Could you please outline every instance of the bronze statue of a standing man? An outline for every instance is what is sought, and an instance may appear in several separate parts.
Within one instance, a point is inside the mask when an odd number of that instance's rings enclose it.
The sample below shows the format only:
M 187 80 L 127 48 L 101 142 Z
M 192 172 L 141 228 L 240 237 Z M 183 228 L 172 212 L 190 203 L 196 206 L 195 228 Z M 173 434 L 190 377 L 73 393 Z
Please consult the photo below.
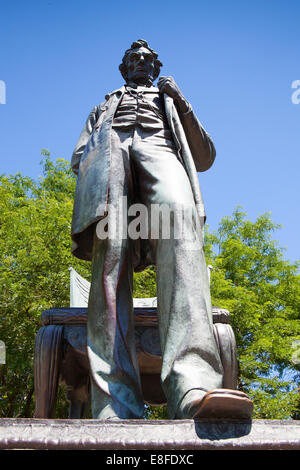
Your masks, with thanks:
M 215 159 L 215 147 L 172 77 L 160 77 L 157 88 L 152 85 L 159 74 L 161 65 L 157 55 L 144 40 L 137 40 L 125 53 L 120 69 L 126 85 L 106 96 L 106 101 L 91 111 L 72 156 L 72 168 L 78 176 L 72 225 L 73 253 L 79 258 L 92 261 L 92 277 L 88 311 L 88 350 L 92 387 L 92 418 L 109 419 L 142 418 L 144 409 L 134 338 L 132 286 L 133 271 L 154 263 L 157 268 L 157 295 L 160 339 L 163 358 L 161 381 L 167 399 L 169 418 L 207 417 L 218 408 L 220 417 L 250 417 L 252 402 L 241 392 L 222 389 L 222 366 L 213 333 L 209 285 L 201 233 L 197 227 L 203 223 L 205 215 L 196 171 L 206 171 Z M 153 205 L 172 207 L 171 237 L 162 237 L 161 227 L 155 237 L 150 232 L 151 220 L 147 239 L 133 239 L 128 236 L 122 237 L 100 236 L 97 227 L 105 218 L 116 233 L 119 225 L 128 225 L 128 214 L 122 210 L 116 222 L 113 209 L 125 196 L 128 206 L 137 203 L 150 210 Z M 176 207 L 189 209 L 192 216 L 184 219 L 185 236 L 174 237 L 174 227 L 182 222 L 182 211 Z

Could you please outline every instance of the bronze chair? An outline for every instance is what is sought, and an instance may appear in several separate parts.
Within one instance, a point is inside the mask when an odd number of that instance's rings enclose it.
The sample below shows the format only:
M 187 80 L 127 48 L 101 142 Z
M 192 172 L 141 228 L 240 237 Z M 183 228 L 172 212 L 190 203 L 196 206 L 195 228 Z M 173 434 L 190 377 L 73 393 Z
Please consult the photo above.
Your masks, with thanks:
M 67 307 L 47 310 L 42 313 L 41 320 L 42 326 L 37 333 L 35 345 L 34 374 L 36 408 L 34 418 L 52 418 L 55 411 L 58 383 L 66 386 L 67 399 L 69 403 L 69 418 L 85 418 L 90 399 L 89 380 L 89 367 L 86 349 L 86 336 L 87 308 L 77 308 Z M 160 382 L 161 360 L 161 354 L 157 323 L 157 309 L 148 307 L 134 307 L 136 346 L 141 377 L 142 389 L 145 402 L 152 405 L 160 405 L 165 404 L 165 397 Z M 213 314 L 214 332 L 224 370 L 223 383 L 224 388 L 236 389 L 238 369 L 235 337 L 229 322 L 229 312 L 224 309 L 213 307 Z

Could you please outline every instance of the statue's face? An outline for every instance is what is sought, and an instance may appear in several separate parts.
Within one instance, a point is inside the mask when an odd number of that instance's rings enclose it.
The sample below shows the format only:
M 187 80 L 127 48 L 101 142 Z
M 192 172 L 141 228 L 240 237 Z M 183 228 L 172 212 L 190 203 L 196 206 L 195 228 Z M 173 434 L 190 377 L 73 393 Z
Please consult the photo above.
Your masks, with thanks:
M 155 68 L 154 62 L 154 58 L 152 54 L 146 47 L 141 47 L 131 50 L 127 57 L 126 61 L 127 69 L 127 80 L 133 82 L 137 84 L 144 84 L 150 81 L 152 82 Z

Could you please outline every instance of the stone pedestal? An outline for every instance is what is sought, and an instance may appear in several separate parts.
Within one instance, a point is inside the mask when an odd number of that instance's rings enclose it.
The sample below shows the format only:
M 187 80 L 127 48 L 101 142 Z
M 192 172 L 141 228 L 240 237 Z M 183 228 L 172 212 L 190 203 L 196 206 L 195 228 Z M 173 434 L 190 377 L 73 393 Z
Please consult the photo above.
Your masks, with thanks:
M 300 421 L 256 420 L 248 423 L 236 422 L 211 422 L 187 420 L 123 420 L 119 421 L 81 420 L 74 419 L 66 420 L 38 419 L 0 419 L 0 449 L 15 449 L 62 450 L 66 449 L 81 450 L 95 449 L 100 450 L 135 450 L 170 451 L 187 450 L 191 451 L 204 450 L 300 450 Z

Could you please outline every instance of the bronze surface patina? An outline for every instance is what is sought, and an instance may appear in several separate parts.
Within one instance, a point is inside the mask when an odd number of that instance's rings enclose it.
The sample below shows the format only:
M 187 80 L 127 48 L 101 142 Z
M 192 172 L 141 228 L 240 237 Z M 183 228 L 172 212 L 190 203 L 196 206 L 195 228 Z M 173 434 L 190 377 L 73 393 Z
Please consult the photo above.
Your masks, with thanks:
M 203 248 L 202 230 L 205 216 L 197 172 L 209 169 L 215 160 L 214 145 L 172 77 L 160 77 L 156 88 L 153 84 L 159 75 L 161 64 L 157 55 L 144 40 L 137 40 L 125 53 L 120 69 L 125 85 L 107 95 L 105 101 L 91 110 L 72 157 L 72 169 L 78 175 L 72 225 L 73 253 L 79 258 L 92 261 L 92 277 L 88 308 L 87 345 L 91 379 L 92 416 L 99 419 L 134 419 L 143 417 L 144 405 L 135 347 L 133 316 L 132 285 L 133 272 L 154 264 L 157 270 L 157 300 L 158 322 L 162 356 L 161 382 L 167 400 L 169 419 L 208 417 L 250 419 L 252 411 L 252 403 L 243 392 L 222 389 L 223 369 L 213 330 L 209 283 Z M 164 216 L 158 218 L 158 226 L 153 226 L 152 207 L 166 207 L 170 209 L 169 236 L 164 236 Z M 145 212 L 139 220 L 140 237 L 128 233 L 135 207 L 144 208 Z M 179 226 L 182 230 L 179 237 L 176 230 Z M 125 200 L 128 211 L 122 209 Z

